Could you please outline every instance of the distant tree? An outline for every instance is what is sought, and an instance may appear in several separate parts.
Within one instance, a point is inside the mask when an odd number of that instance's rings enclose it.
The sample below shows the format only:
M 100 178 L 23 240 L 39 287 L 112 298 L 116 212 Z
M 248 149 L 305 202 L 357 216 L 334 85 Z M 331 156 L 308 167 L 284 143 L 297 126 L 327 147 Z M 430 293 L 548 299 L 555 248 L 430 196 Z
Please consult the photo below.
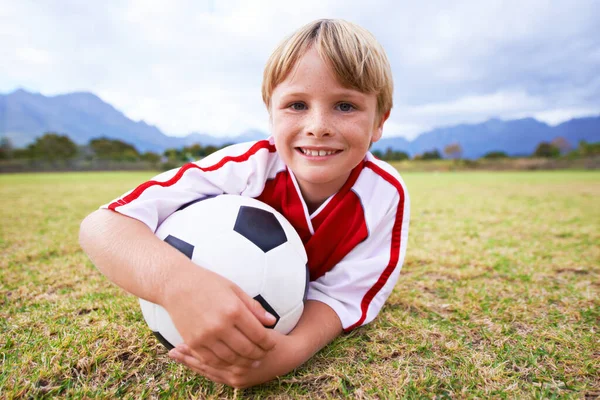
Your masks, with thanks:
M 132 145 L 119 140 L 111 139 L 104 137 L 103 137 L 90 140 L 89 146 L 99 159 L 122 161 L 135 161 L 139 159 L 140 155 L 136 148 Z
M 0 159 L 8 159 L 12 158 L 13 154 L 13 146 L 11 140 L 7 137 L 3 137 L 1 138 L 0 139 Z
M 181 161 L 193 161 L 207 156 L 213 153 L 223 147 L 227 146 L 229 145 L 225 145 L 221 147 L 215 147 L 217 146 L 209 145 L 204 147 L 200 144 L 197 143 L 191 146 L 184 147 L 180 152 Z
M 561 154 L 565 154 L 569 152 L 572 148 L 571 144 L 563 137 L 556 137 L 549 143 L 559 149 L 560 153 Z
M 577 151 L 579 155 L 585 157 L 596 156 L 600 155 L 600 142 L 590 143 L 589 143 L 585 141 L 580 141 L 579 144 Z
M 78 146 L 78 157 L 85 160 L 90 161 L 94 159 L 95 155 L 94 151 L 93 150 L 88 143 L 84 145 Z
M 401 161 L 410 159 L 410 155 L 406 152 L 402 151 L 395 151 L 394 154 L 394 160 Z
M 58 134 L 53 132 L 49 132 L 37 138 L 35 142 L 28 146 L 29 153 L 33 158 L 37 158 L 49 161 L 64 160 L 72 159 L 77 153 L 77 145 L 67 136 Z
M 169 148 L 164 151 L 163 154 L 166 157 L 170 160 L 173 161 L 179 160 L 181 158 L 182 154 L 181 150 L 179 150 L 175 148 Z
M 209 155 L 222 148 L 230 144 L 226 144 L 220 147 L 210 145 L 203 147 L 200 143 L 196 143 L 190 146 L 186 146 L 180 149 L 172 148 L 166 149 L 163 153 L 164 156 L 168 158 L 170 165 L 173 165 L 187 162 L 191 162 L 200 159 Z
M 405 160 L 410 158 L 408 154 L 406 152 L 393 150 L 391 147 L 388 147 L 383 155 L 382 159 L 388 161 L 400 161 Z
M 158 154 L 153 152 L 145 152 L 139 157 L 144 161 L 146 161 L 152 164 L 156 164 L 160 162 L 161 158 L 162 157 Z
M 458 159 L 462 158 L 462 148 L 459 143 L 451 143 L 444 147 L 444 154 L 449 158 L 454 159 Z
M 393 157 L 393 149 L 390 147 L 388 147 L 383 157 L 384 160 L 391 160 Z
M 209 145 L 204 148 L 205 150 L 205 156 L 207 156 L 215 152 L 221 148 L 215 146 Z
M 123 161 L 134 162 L 139 160 L 140 159 L 140 155 L 136 149 L 135 148 L 133 149 L 125 149 L 124 151 L 114 158 L 117 161 Z
M 403 151 L 395 151 L 389 146 L 384 154 L 379 150 L 372 151 L 372 153 L 376 158 L 387 161 L 400 161 L 410 159 L 409 154 Z
M 483 158 L 490 159 L 495 159 L 508 158 L 508 156 L 505 152 L 501 151 L 493 151 L 486 153 L 483 157 Z
M 551 158 L 555 158 L 560 156 L 560 149 L 552 144 L 547 142 L 541 142 L 537 147 L 533 155 L 537 157 Z
M 435 149 L 433 150 L 424 152 L 424 153 L 415 156 L 414 159 L 417 160 L 433 160 L 440 159 L 442 158 L 440 153 L 439 150 Z
M 184 146 L 183 152 L 189 154 L 191 158 L 196 159 L 202 158 L 206 155 L 205 150 L 200 144 L 196 143 L 191 146 L 185 147 Z
M 28 147 L 24 148 L 15 148 L 12 153 L 12 158 L 17 159 L 27 159 L 32 158 L 31 149 Z

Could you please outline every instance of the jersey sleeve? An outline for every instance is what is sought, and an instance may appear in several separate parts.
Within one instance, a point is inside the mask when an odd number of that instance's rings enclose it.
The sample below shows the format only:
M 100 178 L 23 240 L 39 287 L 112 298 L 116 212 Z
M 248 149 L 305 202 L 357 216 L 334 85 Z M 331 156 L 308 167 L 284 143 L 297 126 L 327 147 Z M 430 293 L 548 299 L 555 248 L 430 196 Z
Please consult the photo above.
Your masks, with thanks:
M 338 315 L 346 332 L 370 322 L 377 316 L 393 289 L 398 279 L 405 255 L 408 237 L 410 202 L 408 194 L 401 179 L 396 171 L 380 169 L 378 172 L 388 178 L 390 184 L 382 192 L 381 187 L 366 193 L 362 199 L 365 212 L 368 216 L 369 237 L 351 251 L 332 269 L 316 280 L 310 283 L 307 299 L 320 301 L 330 306 Z
M 179 168 L 162 173 L 102 207 L 115 211 L 143 222 L 154 232 L 165 219 L 183 205 L 202 198 L 222 194 L 236 194 L 255 197 L 261 192 L 268 177 L 269 173 L 277 159 L 271 156 L 276 150 L 269 139 L 256 142 L 243 143 L 226 147 L 197 162 L 189 163 Z

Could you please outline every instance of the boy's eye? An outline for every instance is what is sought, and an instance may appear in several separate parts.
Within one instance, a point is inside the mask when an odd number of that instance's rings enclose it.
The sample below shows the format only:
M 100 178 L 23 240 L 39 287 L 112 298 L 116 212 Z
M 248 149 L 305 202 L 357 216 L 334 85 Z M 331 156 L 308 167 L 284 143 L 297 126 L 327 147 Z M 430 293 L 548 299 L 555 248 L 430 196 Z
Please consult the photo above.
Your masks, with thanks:
M 337 105 L 341 112 L 348 112 L 353 110 L 354 108 L 354 106 L 352 104 L 348 103 L 341 103 Z
M 297 111 L 305 110 L 306 109 L 306 105 L 303 103 L 299 102 L 295 102 L 290 105 L 290 108 Z

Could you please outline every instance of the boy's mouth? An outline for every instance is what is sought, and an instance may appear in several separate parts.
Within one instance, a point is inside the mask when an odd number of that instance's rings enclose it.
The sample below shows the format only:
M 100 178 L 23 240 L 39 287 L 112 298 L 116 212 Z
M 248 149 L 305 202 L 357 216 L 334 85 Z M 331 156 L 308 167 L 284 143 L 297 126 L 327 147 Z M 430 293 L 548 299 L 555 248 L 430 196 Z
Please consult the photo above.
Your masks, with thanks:
M 343 150 L 331 149 L 313 149 L 309 148 L 297 147 L 296 150 L 305 155 L 311 157 L 323 157 L 333 155 L 341 152 Z

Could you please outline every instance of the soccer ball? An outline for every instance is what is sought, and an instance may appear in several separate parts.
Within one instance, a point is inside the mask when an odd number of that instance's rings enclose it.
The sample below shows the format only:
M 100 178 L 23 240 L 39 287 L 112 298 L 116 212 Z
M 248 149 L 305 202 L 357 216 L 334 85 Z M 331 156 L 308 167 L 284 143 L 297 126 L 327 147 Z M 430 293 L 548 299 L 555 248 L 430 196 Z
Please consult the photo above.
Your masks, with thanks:
M 158 228 L 155 235 L 184 254 L 196 264 L 219 274 L 235 283 L 250 296 L 260 302 L 264 309 L 274 315 L 277 321 L 271 328 L 284 334 L 289 333 L 295 326 L 303 312 L 309 278 L 306 253 L 302 241 L 290 223 L 272 207 L 255 199 L 234 195 L 221 195 L 201 199 L 183 206 L 167 218 Z M 159 305 L 140 299 L 141 310 L 145 320 L 157 338 L 169 349 L 183 342 L 167 311 Z

